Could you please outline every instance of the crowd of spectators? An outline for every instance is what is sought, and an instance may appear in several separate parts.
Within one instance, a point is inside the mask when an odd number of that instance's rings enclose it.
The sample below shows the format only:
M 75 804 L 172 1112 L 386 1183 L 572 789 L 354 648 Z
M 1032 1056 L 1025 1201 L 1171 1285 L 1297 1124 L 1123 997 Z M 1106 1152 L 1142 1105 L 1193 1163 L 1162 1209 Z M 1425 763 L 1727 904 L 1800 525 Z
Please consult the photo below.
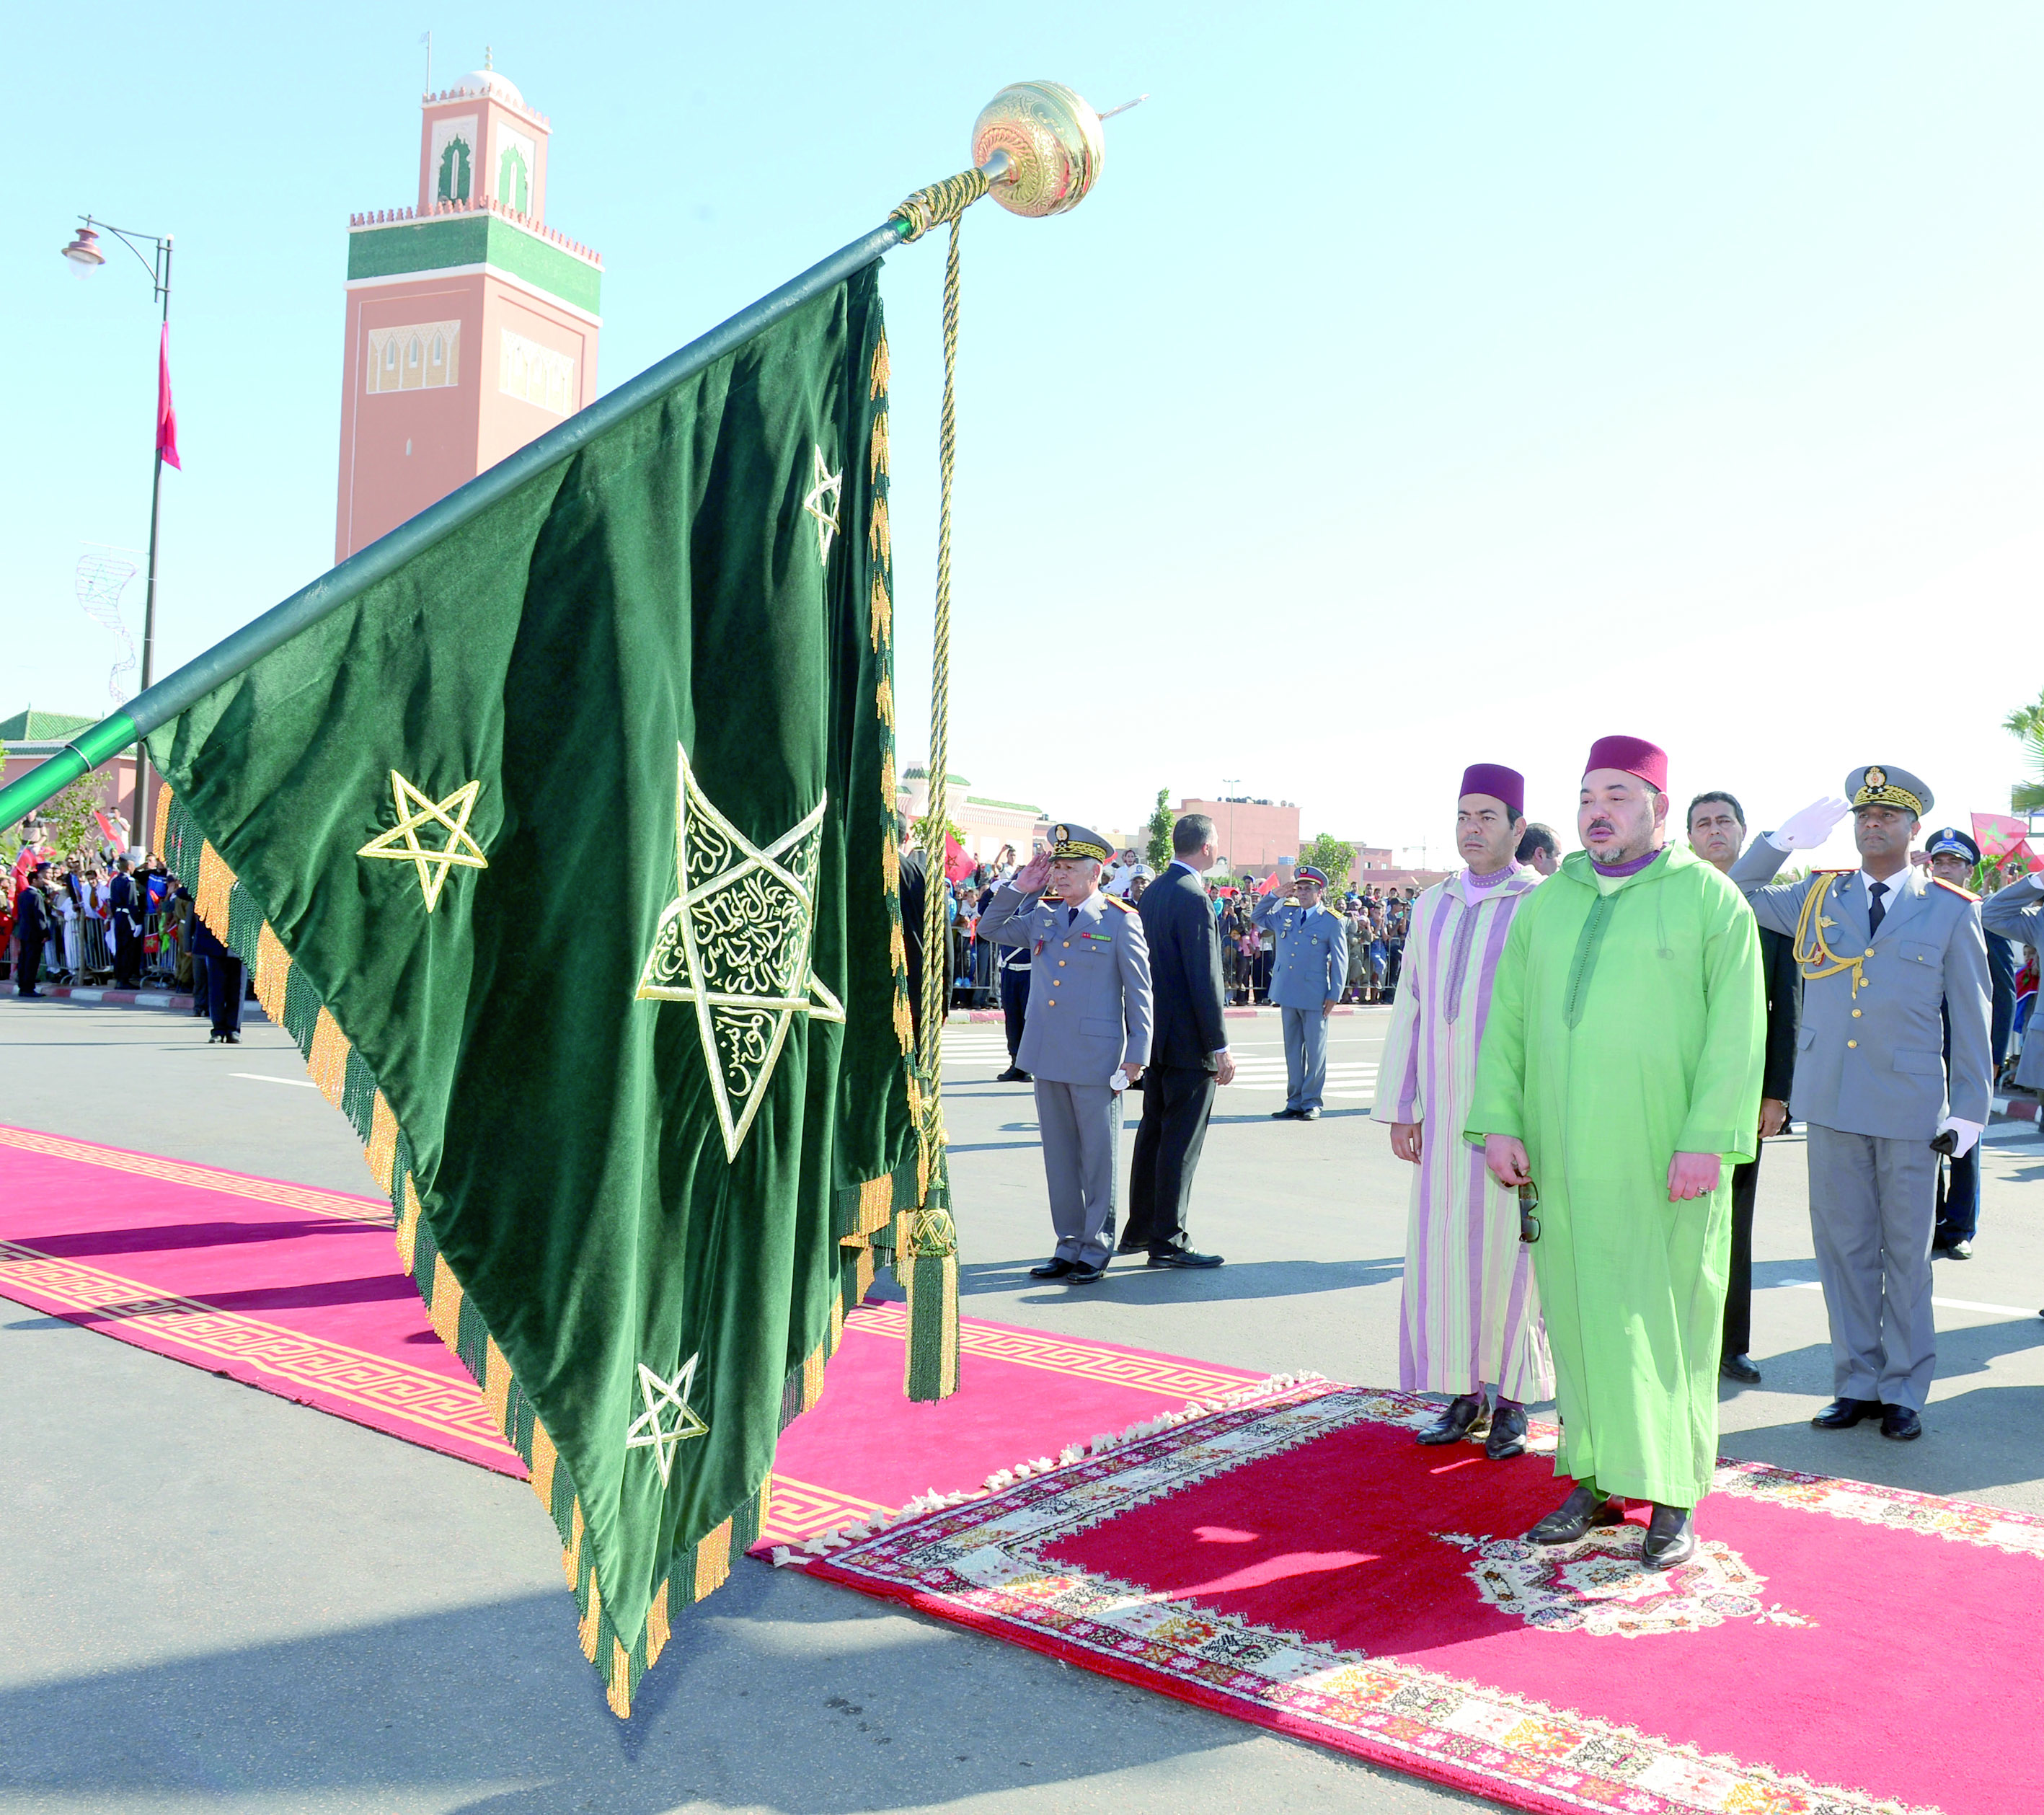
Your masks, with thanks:
M 33 993 L 44 982 L 75 986 L 190 987 L 191 979 L 191 898 L 156 858 L 121 852 L 112 841 L 101 841 L 63 854 L 47 843 L 47 829 L 33 820 L 24 829 L 28 836 L 0 891 L 0 958 L 17 993 Z
M 1349 926 L 1349 974 L 1343 1000 L 1356 1004 L 1389 1004 L 1394 994 L 1416 890 L 1367 886 L 1347 890 L 1342 907 Z M 1012 878 L 1020 865 L 1013 847 L 1004 847 L 993 863 L 979 864 L 943 884 L 950 941 L 954 1006 L 991 1006 L 999 999 L 999 950 L 978 936 L 978 925 L 999 886 Z M 1254 923 L 1254 909 L 1264 883 L 1240 878 L 1209 881 L 1208 894 L 1220 934 L 1226 999 L 1234 1006 L 1256 1006 L 1265 1000 L 1270 984 L 1274 940 L 1270 929 Z M 1155 872 L 1131 849 L 1109 867 L 1101 883 L 1104 891 L 1138 904 Z

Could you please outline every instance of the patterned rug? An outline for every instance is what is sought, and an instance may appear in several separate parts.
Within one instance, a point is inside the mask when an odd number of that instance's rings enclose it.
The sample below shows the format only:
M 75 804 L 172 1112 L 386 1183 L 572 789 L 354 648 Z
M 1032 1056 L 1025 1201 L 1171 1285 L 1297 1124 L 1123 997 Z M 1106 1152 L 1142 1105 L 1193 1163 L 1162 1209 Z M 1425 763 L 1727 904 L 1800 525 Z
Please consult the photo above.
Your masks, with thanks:
M 442 1343 L 396 1253 L 388 1203 L 23 1129 L 0 1128 L 0 1297 L 391 1436 L 521 1479 L 527 1474 L 474 1382 Z M 1061 1337 L 970 1318 L 961 1319 L 962 1391 L 936 1405 L 912 1405 L 902 1392 L 906 1316 L 899 1304 L 870 1303 L 851 1313 L 820 1402 L 783 1433 L 760 1544 L 792 1544 L 909 1501 L 933 1487 L 977 1483 L 1023 1456 L 1054 1455 L 1076 1440 L 1224 1398 L 1262 1377 L 1243 1371 L 1094 1340 Z
M 2031 1713 L 2044 1704 L 2044 1651 L 2035 1637 L 2044 1595 L 2044 1519 L 1748 1463 L 1724 1463 L 1698 1520 L 1704 1544 L 1694 1561 L 1662 1575 L 1639 1567 L 1644 1512 L 1559 1551 L 1527 1546 L 1519 1535 L 1562 1498 L 1546 1460 L 1489 1463 L 1477 1446 L 1422 1449 L 1411 1433 L 1435 1412 L 1414 1397 L 1313 1381 L 1253 1389 L 1241 1404 L 1117 1442 L 1056 1467 L 792 1559 L 813 1575 L 1194 1703 L 1525 1810 L 1708 1815 L 2031 1815 L 2044 1805 L 2044 1759 L 2030 1739 Z

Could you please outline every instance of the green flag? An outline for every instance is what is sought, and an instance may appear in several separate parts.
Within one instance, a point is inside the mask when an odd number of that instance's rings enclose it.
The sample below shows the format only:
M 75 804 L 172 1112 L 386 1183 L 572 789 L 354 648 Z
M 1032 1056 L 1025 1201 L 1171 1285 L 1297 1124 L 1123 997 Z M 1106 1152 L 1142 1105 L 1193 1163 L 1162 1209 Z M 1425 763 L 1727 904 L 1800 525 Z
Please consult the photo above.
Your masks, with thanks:
M 899 1212 L 942 1198 L 941 1159 L 920 1152 L 896 872 L 885 341 L 876 268 L 867 269 L 655 398 L 195 705 L 150 740 L 170 794 L 163 848 L 207 921 L 254 966 L 259 996 L 305 1050 L 316 1080 L 359 1130 L 435 1327 L 474 1375 L 560 1529 L 588 1652 L 620 1715 L 679 1608 L 716 1586 L 756 1529 L 779 1429 L 820 1391 L 823 1363 Z

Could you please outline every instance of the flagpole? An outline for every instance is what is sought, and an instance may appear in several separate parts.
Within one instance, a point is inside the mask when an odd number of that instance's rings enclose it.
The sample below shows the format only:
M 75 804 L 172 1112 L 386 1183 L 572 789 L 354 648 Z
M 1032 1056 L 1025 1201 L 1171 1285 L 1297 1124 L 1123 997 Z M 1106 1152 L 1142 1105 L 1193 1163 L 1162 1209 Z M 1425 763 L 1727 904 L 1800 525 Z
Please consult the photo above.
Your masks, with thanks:
M 140 671 L 141 691 L 146 695 L 152 680 L 154 619 L 156 604 L 159 517 L 164 458 L 161 415 L 162 361 L 167 357 L 159 338 L 159 390 L 148 551 L 144 622 Z M 146 852 L 149 848 L 149 802 L 147 780 L 148 755 L 140 735 L 135 743 L 135 809 L 131 833 L 132 842 Z M 157 242 L 159 256 L 156 274 L 161 310 L 162 336 L 167 336 L 172 240 L 166 235 Z
M 1006 210 L 1032 217 L 1066 211 L 1090 191 L 1101 162 L 1097 117 L 1077 97 L 1049 84 L 1026 84 L 1001 91 L 975 125 L 974 167 L 909 196 L 886 220 L 432 505 L 138 695 L 124 708 L 76 736 L 56 756 L 0 790 L 0 830 L 10 827 L 80 776 L 101 766 L 305 629 L 326 618 L 459 529 L 678 385 L 905 242 L 953 220 L 989 190 Z

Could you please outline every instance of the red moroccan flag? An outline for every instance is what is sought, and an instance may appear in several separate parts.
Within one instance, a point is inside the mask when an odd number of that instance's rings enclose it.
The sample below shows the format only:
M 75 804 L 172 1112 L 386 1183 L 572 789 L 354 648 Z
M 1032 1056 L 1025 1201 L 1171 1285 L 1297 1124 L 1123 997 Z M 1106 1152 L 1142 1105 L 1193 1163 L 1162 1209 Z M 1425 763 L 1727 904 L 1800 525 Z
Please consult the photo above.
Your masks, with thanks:
M 167 322 L 162 326 L 159 344 L 159 371 L 156 436 L 157 455 L 173 467 L 182 470 L 176 441 L 176 420 L 167 363 Z
M 946 834 L 946 855 L 945 871 L 947 879 L 954 883 L 960 882 L 972 874 L 975 867 L 974 861 L 947 831 Z

